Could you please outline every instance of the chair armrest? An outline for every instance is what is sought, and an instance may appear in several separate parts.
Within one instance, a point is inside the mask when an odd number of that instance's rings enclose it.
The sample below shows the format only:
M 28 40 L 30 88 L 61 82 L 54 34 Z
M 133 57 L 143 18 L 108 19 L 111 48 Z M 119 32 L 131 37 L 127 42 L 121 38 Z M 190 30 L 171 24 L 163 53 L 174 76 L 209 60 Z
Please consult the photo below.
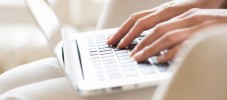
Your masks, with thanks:
M 180 62 L 180 64 L 177 60 L 173 66 L 171 66 L 176 68 L 176 72 L 174 74 L 173 78 L 168 82 L 161 86 L 156 93 L 153 100 L 226 100 L 227 98 L 226 94 L 227 88 L 227 77 L 226 79 L 227 73 L 227 31 L 226 31 L 227 24 L 223 24 L 221 25 L 213 26 L 203 30 L 199 31 L 198 34 L 190 39 L 191 40 L 190 45 L 185 46 L 179 54 L 178 58 L 184 57 Z

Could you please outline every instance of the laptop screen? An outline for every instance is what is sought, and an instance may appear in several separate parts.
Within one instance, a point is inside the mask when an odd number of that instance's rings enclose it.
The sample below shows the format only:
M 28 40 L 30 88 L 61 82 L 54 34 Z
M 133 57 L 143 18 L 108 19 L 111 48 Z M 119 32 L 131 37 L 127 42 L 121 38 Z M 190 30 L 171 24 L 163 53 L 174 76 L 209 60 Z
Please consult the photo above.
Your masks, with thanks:
M 48 41 L 52 50 L 54 49 L 61 39 L 61 24 L 55 13 L 51 7 L 48 4 L 46 0 L 26 0 L 27 2 L 27 4 L 31 13 L 41 30 L 43 34 L 44 34 Z

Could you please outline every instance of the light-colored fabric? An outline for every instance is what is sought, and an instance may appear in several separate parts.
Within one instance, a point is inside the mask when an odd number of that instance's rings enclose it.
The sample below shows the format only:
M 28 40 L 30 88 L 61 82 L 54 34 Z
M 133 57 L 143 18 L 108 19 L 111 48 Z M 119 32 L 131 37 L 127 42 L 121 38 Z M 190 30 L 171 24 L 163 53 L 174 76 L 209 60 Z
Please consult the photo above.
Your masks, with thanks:
M 129 0 L 108 0 L 105 3 L 100 16 L 97 24 L 96 29 L 102 29 L 118 27 L 128 18 L 129 18 L 131 14 L 141 11 L 151 9 L 157 6 L 171 0 L 142 0 L 144 1 L 138 0 L 133 0 L 135 1 Z
M 180 63 L 175 63 L 176 72 L 171 81 L 161 86 L 156 93 L 153 100 L 227 100 L 227 77 L 226 79 L 227 73 L 227 38 L 227 34 L 226 30 L 227 24 L 220 24 L 222 25 L 213 26 L 202 30 L 198 32 L 195 36 L 190 39 L 188 43 L 183 50 L 179 53 L 178 57 L 184 57 Z
M 52 79 L 39 82 L 38 82 L 20 87 L 7 92 L 1 95 L 0 98 L 2 100 L 86 100 L 81 97 L 77 96 L 76 95 L 73 90 L 73 89 L 69 83 L 66 77 L 62 77 L 58 78 L 54 78 Z
M 63 77 L 65 76 L 63 71 L 61 67 L 59 67 L 57 60 L 54 58 L 47 58 L 28 64 L 24 64 L 26 65 L 19 66 L 0 75 L 0 94 L 4 93 L 4 92 L 9 90 L 12 89 L 22 86 L 34 83 L 41 81 L 42 81 L 54 78 Z
M 59 65 L 57 59 L 53 58 L 48 58 L 34 62 L 30 64 L 23 65 L 4 73 L 0 76 L 0 100 L 149 100 L 155 89 L 155 87 L 148 88 L 144 89 L 130 91 L 98 96 L 94 97 L 87 98 L 83 97 L 77 95 L 70 83 L 65 76 L 63 70 Z

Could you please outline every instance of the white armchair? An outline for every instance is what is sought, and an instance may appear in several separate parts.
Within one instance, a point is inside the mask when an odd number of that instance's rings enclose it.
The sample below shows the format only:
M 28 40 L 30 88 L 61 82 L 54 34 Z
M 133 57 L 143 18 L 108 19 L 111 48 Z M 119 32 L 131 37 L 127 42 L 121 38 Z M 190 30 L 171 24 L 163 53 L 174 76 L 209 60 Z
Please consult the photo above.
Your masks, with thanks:
M 109 28 L 118 27 L 132 14 L 136 12 L 153 8 L 165 2 L 170 1 L 168 0 L 134 0 L 107 0 L 107 2 L 105 2 L 104 8 L 102 10 L 101 16 L 99 18 L 96 29 L 104 29 Z
M 176 68 L 176 72 L 172 79 L 166 84 L 160 87 L 155 96 L 152 100 L 226 100 L 227 98 L 226 94 L 227 88 L 227 77 L 226 79 L 227 73 L 227 43 L 227 32 L 226 30 L 227 24 L 221 24 L 206 28 L 201 30 L 193 37 L 191 39 L 185 47 L 181 51 L 178 56 L 178 58 L 184 58 L 178 62 L 180 63 L 175 63 L 172 67 Z
M 132 14 L 139 11 L 150 9 L 156 6 L 165 2 L 170 1 L 168 0 L 142 0 L 144 1 L 136 0 L 86 0 L 59 0 L 56 4 L 56 9 L 59 15 L 64 22 L 75 26 L 78 28 L 91 27 L 96 27 L 96 29 L 103 29 L 115 27 L 118 27 Z

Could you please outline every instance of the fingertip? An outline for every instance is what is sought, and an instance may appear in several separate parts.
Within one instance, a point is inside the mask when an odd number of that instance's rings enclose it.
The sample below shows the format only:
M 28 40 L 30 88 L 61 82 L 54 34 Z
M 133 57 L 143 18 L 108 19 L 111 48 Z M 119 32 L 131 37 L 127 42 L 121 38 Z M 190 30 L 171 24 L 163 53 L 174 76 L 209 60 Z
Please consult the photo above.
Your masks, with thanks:
M 132 57 L 135 61 L 139 61 L 137 62 L 141 61 L 142 58 L 143 60 L 143 51 L 141 51 L 137 53 Z
M 109 45 L 113 44 L 112 43 L 112 36 L 110 36 L 109 38 L 108 36 L 106 43 Z
M 119 44 L 117 46 L 118 50 L 119 49 L 125 48 L 123 40 L 121 40 Z
M 120 44 L 118 44 L 117 47 L 118 49 L 122 49 L 124 47 Z
M 130 56 L 131 57 L 133 57 L 137 51 L 137 48 L 134 48 L 131 53 Z

